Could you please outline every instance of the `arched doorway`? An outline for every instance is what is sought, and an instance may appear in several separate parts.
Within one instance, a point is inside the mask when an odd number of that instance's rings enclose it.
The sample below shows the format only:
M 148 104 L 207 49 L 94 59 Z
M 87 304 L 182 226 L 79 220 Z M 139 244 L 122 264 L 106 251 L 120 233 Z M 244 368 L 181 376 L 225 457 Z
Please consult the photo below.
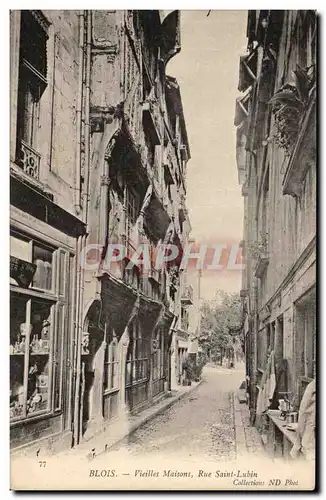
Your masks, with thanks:
M 102 318 L 101 311 L 101 302 L 95 299 L 89 308 L 84 322 L 83 335 L 83 339 L 81 355 L 81 376 L 80 399 L 80 433 L 82 438 L 87 439 L 88 435 L 93 434 L 90 429 L 94 424 L 98 424 L 102 419 L 102 377 L 105 348 L 106 344 L 105 339 L 105 324 Z

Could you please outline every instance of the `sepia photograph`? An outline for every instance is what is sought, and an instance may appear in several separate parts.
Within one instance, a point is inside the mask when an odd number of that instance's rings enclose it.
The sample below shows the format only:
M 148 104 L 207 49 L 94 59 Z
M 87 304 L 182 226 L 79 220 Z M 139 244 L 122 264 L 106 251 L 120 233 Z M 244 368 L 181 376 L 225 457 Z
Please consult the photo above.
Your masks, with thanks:
M 16 491 L 306 491 L 316 490 L 316 391 L 318 339 L 316 335 L 317 121 L 319 13 L 315 10 L 244 10 L 11 10 L 9 23 L 10 91 L 10 265 L 9 377 L 10 489 Z

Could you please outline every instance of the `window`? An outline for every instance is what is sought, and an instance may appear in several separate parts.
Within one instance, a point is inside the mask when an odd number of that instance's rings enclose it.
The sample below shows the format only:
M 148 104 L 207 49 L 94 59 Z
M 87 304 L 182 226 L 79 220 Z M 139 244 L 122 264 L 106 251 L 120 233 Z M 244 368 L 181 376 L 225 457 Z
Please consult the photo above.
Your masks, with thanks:
M 44 290 L 52 290 L 53 281 L 52 277 L 53 257 L 54 249 L 38 243 L 33 240 L 21 237 L 20 235 L 16 235 L 13 232 L 10 237 L 10 256 L 28 262 L 32 262 L 36 267 L 35 272 L 31 286 L 34 288 L 38 288 Z M 63 287 L 64 275 L 61 279 L 61 293 L 63 293 Z M 16 280 L 11 276 L 11 284 L 18 284 Z M 66 255 L 62 254 L 60 258 L 64 259 Z M 60 263 L 64 266 L 64 261 Z
M 164 378 L 164 331 L 162 328 L 157 330 L 156 334 L 152 340 L 153 348 L 152 362 L 153 366 L 153 380 L 154 382 L 160 379 Z
M 188 331 L 189 325 L 189 315 L 188 310 L 182 307 L 181 310 L 181 326 L 182 330 L 187 331 Z
M 22 297 L 12 294 L 11 299 L 10 355 L 10 415 L 13 420 L 33 415 L 50 409 L 51 402 L 50 397 L 50 385 L 52 372 L 53 346 L 50 342 L 51 332 L 54 322 L 54 302 L 26 297 Z
M 15 274 L 16 268 L 11 266 L 10 309 L 10 419 L 14 422 L 61 409 L 62 391 L 62 380 L 64 339 L 67 320 L 68 302 L 69 255 L 65 250 L 53 248 L 17 232 L 12 232 L 10 254 L 15 263 L 34 263 L 34 275 L 26 284 L 20 275 Z
M 130 328 L 130 338 L 127 359 L 127 374 L 126 385 L 131 385 L 141 381 L 146 381 L 149 377 L 149 339 L 142 336 L 142 332 L 139 320 L 135 320 Z
M 296 370 L 299 385 L 298 390 L 300 396 L 300 384 L 308 382 L 316 376 L 316 295 L 315 286 L 309 291 L 303 297 L 296 302 L 295 307 L 295 341 L 296 363 Z
M 271 351 L 274 351 L 275 349 L 275 334 L 276 324 L 274 320 L 270 325 L 270 335 L 269 346 Z
M 313 378 L 315 374 L 316 348 L 316 333 L 315 316 L 315 312 L 314 307 L 307 308 L 303 313 L 303 318 L 304 340 L 304 345 L 303 354 L 304 358 L 303 369 L 303 375 L 306 377 Z
M 138 289 L 142 283 L 143 280 L 140 279 L 140 274 L 138 268 L 134 265 L 131 269 L 125 268 L 124 275 L 124 279 L 127 284 L 132 287 L 136 289 Z
M 152 382 L 152 390 L 153 398 L 164 391 L 165 374 L 164 367 L 165 356 L 164 345 L 164 328 L 159 328 L 156 333 L 152 341 L 152 371 L 153 375 Z
M 158 301 L 160 298 L 160 283 L 158 283 L 154 281 L 152 281 L 151 284 L 151 292 L 150 296 L 153 297 L 151 298 Z
M 264 371 L 266 368 L 266 363 L 268 358 L 270 337 L 270 325 L 268 324 L 267 326 L 262 329 L 258 332 L 257 341 L 257 366 L 259 370 Z
M 109 329 L 107 333 L 107 344 L 105 353 L 104 370 L 104 391 L 110 391 L 119 389 L 119 368 L 118 345 L 118 340 L 113 329 Z
M 17 163 L 26 173 L 35 178 L 39 178 L 39 170 L 40 156 L 36 149 L 37 144 L 36 135 L 38 127 L 39 113 L 39 105 L 42 94 L 47 84 L 47 68 L 46 45 L 48 37 L 45 29 L 36 18 L 42 16 L 34 11 L 21 11 L 21 20 L 20 43 L 18 98 L 17 115 Z
M 138 246 L 138 234 L 137 219 L 139 211 L 139 198 L 136 192 L 125 185 L 125 208 L 126 212 L 125 227 L 126 234 L 127 256 L 124 269 L 124 278 L 127 284 L 137 289 L 140 287 L 140 275 L 139 270 L 136 265 L 129 269 L 127 267 L 129 260 L 134 253 Z

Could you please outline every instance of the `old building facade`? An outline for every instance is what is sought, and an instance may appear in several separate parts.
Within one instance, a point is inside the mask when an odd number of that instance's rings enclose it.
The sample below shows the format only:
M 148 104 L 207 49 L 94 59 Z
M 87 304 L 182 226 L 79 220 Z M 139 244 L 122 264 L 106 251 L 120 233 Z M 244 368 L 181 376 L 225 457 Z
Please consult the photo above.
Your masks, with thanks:
M 175 388 L 182 383 L 185 378 L 185 374 L 183 368 L 183 364 L 189 356 L 195 363 L 199 349 L 198 340 L 200 331 L 201 313 L 200 309 L 201 305 L 200 287 L 201 283 L 201 270 L 190 269 L 184 271 L 181 276 L 181 282 L 179 312 L 172 343 L 171 386 Z M 189 243 L 191 246 L 191 239 Z
M 273 352 L 276 374 L 276 389 L 271 408 L 278 408 L 278 399 L 287 399 L 297 411 L 305 388 L 316 375 L 316 54 L 317 21 L 315 11 L 249 11 L 247 29 L 248 53 L 240 59 L 239 90 L 241 94 L 236 103 L 237 149 L 237 166 L 244 199 L 244 251 L 246 266 L 243 272 L 242 287 L 244 331 L 246 346 L 246 369 L 252 422 L 256 421 L 257 401 L 268 360 Z M 291 443 L 270 417 L 267 426 L 279 439 L 272 441 L 273 452 L 285 454 Z
M 14 451 L 53 449 L 75 445 L 101 431 L 113 420 L 151 405 L 168 392 L 171 386 L 170 347 L 180 308 L 180 258 L 189 234 L 189 222 L 185 204 L 186 188 L 186 167 L 190 154 L 179 86 L 175 79 L 166 75 L 166 64 L 180 49 L 180 13 L 175 11 L 12 11 L 11 16 L 11 251 L 11 320 L 10 343 L 11 378 L 11 442 Z M 161 267 L 156 265 L 159 250 L 170 242 L 180 250 L 175 260 Z M 141 246 L 152 263 L 148 269 L 141 264 L 145 254 L 137 252 Z

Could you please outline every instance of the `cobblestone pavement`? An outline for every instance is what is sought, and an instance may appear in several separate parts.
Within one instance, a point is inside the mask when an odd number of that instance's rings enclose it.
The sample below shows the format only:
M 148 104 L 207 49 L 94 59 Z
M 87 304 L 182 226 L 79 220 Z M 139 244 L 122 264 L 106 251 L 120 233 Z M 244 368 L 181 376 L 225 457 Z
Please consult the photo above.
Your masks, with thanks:
M 236 458 L 236 451 L 233 404 L 233 392 L 238 388 L 243 376 L 243 371 L 211 367 L 205 367 L 202 384 L 188 396 L 176 403 L 165 412 L 144 425 L 109 452 L 111 458 L 117 453 L 125 452 L 132 456 L 152 456 L 164 454 L 170 456 L 174 454 L 185 457 L 200 456 L 213 461 L 228 461 Z

